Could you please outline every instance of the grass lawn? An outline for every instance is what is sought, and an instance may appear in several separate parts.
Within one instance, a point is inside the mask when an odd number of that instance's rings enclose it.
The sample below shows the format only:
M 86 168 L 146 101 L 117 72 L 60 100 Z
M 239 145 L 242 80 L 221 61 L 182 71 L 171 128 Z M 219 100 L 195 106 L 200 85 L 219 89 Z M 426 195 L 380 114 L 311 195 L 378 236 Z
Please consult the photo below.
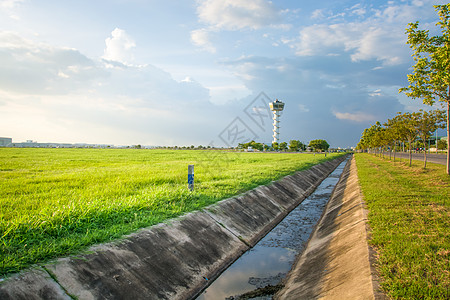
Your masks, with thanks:
M 31 264 L 47 261 L 53 258 L 70 254 L 83 249 L 90 245 L 114 239 L 143 227 L 149 226 L 203 207 L 292 173 L 338 156 L 333 154 L 329 156 L 293 153 L 241 153 L 212 150 L 149 150 L 127 149 L 34 149 L 0 148 L 0 276 L 23 269 Z M 195 189 L 192 193 L 187 190 L 187 164 L 195 164 Z
M 422 168 L 424 162 L 418 161 L 413 161 L 413 167 L 408 167 L 407 160 L 394 162 L 367 154 L 356 154 L 358 173 L 363 194 L 369 210 L 369 221 L 372 231 L 372 238 L 371 243 L 379 254 L 377 267 L 382 278 L 381 286 L 392 299 L 450 299 L 450 216 L 449 212 L 450 200 L 450 178 L 445 172 L 445 166 L 429 163 L 426 170 Z

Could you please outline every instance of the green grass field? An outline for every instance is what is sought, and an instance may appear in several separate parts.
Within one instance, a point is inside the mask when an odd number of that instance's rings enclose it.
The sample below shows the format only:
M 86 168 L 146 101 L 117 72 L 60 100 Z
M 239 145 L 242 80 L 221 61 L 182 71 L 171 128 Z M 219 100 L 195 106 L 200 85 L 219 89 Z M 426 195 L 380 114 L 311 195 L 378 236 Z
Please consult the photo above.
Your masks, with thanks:
M 30 265 L 73 253 L 93 244 L 114 239 L 143 227 L 159 223 L 187 212 L 195 210 L 300 170 L 308 168 L 327 159 L 335 158 L 338 154 L 329 156 L 293 153 L 241 153 L 220 151 L 108 149 L 28 149 L 0 148 L 0 275 L 18 271 Z M 195 164 L 195 192 L 187 191 L 187 164 Z
M 369 223 L 372 229 L 372 238 L 371 243 L 378 252 L 378 269 L 382 278 L 382 287 L 392 299 L 449 299 L 450 293 L 450 216 L 449 212 L 450 202 L 450 178 L 445 172 L 445 166 L 429 163 L 426 170 L 422 168 L 424 162 L 418 161 L 413 161 L 413 166 L 408 168 L 408 159 L 396 163 L 367 154 L 357 154 L 356 159 L 361 187 L 364 197 L 369 209 Z

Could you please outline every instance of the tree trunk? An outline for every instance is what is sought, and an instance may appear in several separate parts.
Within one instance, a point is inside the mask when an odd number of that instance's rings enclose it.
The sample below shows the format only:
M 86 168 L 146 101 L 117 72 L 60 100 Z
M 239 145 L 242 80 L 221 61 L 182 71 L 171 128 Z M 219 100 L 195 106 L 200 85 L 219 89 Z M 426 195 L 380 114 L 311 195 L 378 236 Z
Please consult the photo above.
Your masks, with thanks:
M 450 136 L 449 132 L 450 120 L 450 99 L 447 99 L 447 170 L 446 170 L 448 175 L 450 175 Z M 449 91 L 449 98 L 450 96 L 450 86 L 448 87 Z
M 412 163 L 412 141 L 408 141 L 409 143 L 409 167 L 411 167 Z
M 395 140 L 394 145 L 394 147 L 393 151 L 394 149 L 393 158 L 394 163 L 395 161 L 396 147 L 397 143 Z
M 427 154 L 426 156 L 427 150 L 425 146 L 425 142 L 424 144 L 424 170 L 426 168 L 427 160 Z

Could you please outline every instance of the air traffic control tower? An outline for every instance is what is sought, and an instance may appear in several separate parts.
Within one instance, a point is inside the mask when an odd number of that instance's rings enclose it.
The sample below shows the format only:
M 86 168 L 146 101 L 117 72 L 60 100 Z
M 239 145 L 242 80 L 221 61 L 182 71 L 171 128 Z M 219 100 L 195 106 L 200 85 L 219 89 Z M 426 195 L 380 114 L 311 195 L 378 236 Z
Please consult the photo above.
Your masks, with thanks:
M 281 101 L 277 99 L 273 102 L 269 103 L 271 111 L 273 112 L 273 139 L 272 143 L 279 142 L 279 131 L 280 129 L 279 120 L 281 112 L 284 108 L 285 103 L 281 102 Z

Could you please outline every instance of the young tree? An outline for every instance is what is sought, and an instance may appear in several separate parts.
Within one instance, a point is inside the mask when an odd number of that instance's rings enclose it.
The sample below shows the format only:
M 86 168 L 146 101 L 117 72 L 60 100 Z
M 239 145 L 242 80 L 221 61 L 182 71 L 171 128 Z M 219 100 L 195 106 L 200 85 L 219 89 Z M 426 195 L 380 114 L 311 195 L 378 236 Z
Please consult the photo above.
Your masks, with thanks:
M 357 149 L 363 150 L 368 152 L 370 153 L 371 148 L 371 144 L 373 132 L 371 129 L 372 127 L 370 128 L 365 128 L 363 132 L 359 142 L 357 146 Z
M 413 98 L 423 98 L 423 103 L 430 105 L 434 104 L 436 100 L 445 102 L 447 107 L 447 115 L 446 119 L 447 127 L 447 137 L 449 137 L 450 115 L 450 50 L 450 3 L 447 4 L 434 6 L 439 16 L 440 20 L 436 25 L 441 28 L 442 34 L 437 36 L 429 36 L 429 30 L 418 30 L 419 22 L 410 23 L 406 31 L 408 38 L 407 42 L 414 51 L 413 55 L 415 62 L 413 74 L 408 75 L 409 86 L 400 89 L 399 92 L 405 92 L 406 95 Z M 450 151 L 447 151 L 447 174 L 450 174 Z M 447 140 L 448 149 L 450 149 L 450 137 Z
M 408 142 L 409 148 L 409 165 L 411 168 L 412 162 L 412 143 L 416 140 L 418 133 L 417 115 L 416 114 L 407 112 L 407 113 L 402 114 L 397 116 L 400 123 L 401 129 L 401 136 L 402 140 L 406 140 Z
M 279 144 L 279 148 L 282 152 L 283 151 L 288 149 L 287 144 L 286 142 L 282 142 Z
M 368 149 L 369 152 L 375 152 L 378 147 L 379 149 L 380 145 L 379 136 L 378 132 L 382 129 L 380 122 L 375 122 L 377 123 L 373 125 L 369 128 L 366 128 L 364 131 L 359 144 L 359 147 L 363 147 L 364 149 Z
M 397 147 L 401 142 L 405 141 L 405 137 L 407 134 L 407 128 L 404 127 L 402 123 L 401 116 L 401 112 L 398 112 L 397 116 L 392 119 L 388 119 L 388 120 L 384 125 L 387 129 L 389 133 L 389 137 L 393 143 L 394 149 L 394 156 L 393 158 L 395 163 L 395 158 Z
M 393 159 L 395 163 L 395 157 L 397 145 L 399 141 L 400 135 L 399 137 L 398 127 L 398 123 L 397 123 L 395 118 L 392 119 L 388 119 L 388 121 L 382 125 L 385 125 L 387 137 L 389 141 L 389 144 L 393 147 L 390 152 L 390 157 L 391 159 L 391 154 L 393 151 Z
M 447 142 L 446 142 L 443 140 L 439 140 L 437 143 L 437 149 L 440 150 L 444 150 L 448 149 L 447 146 Z
M 314 149 L 314 151 L 327 151 L 330 146 L 326 141 L 327 140 L 320 139 L 316 139 L 318 140 L 311 140 L 309 143 L 308 147 L 310 147 Z
M 424 168 L 426 168 L 427 158 L 426 154 L 427 152 L 427 141 L 438 128 L 444 128 L 445 116 L 445 111 L 441 110 L 425 111 L 421 110 L 418 112 L 414 113 L 416 116 L 417 127 L 418 135 L 422 141 L 424 146 Z
M 374 139 L 375 137 L 376 146 L 378 147 L 379 151 L 379 155 L 384 158 L 384 151 L 388 144 L 389 144 L 390 140 L 387 129 L 382 127 L 381 128 L 381 123 L 379 129 L 375 134 Z

